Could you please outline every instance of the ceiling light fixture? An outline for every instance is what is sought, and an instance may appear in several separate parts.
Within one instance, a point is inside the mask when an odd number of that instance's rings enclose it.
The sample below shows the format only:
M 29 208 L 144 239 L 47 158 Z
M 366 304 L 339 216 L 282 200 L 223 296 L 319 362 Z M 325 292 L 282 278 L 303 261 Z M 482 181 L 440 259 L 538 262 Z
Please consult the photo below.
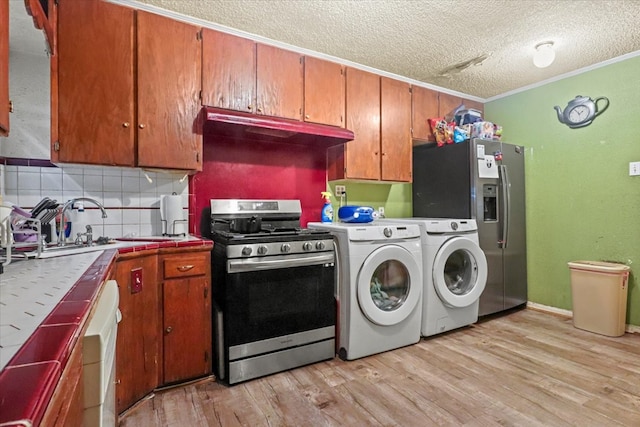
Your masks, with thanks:
M 539 43 L 534 47 L 536 51 L 533 56 L 533 62 L 535 66 L 539 68 L 543 68 L 547 67 L 552 64 L 555 58 L 555 52 L 553 48 L 554 43 L 551 41 L 547 41 Z

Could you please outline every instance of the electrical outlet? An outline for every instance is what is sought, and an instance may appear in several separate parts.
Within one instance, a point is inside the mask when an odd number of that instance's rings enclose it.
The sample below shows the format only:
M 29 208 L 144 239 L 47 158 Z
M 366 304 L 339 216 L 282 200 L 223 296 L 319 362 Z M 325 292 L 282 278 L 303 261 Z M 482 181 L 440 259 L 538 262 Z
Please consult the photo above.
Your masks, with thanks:
M 344 195 L 346 192 L 346 186 L 342 185 L 336 185 L 335 188 L 335 196 L 339 197 Z
M 629 176 L 639 176 L 640 174 L 640 162 L 630 162 L 629 165 Z
M 385 208 L 381 206 L 378 209 L 379 218 L 380 216 L 382 219 L 385 215 Z

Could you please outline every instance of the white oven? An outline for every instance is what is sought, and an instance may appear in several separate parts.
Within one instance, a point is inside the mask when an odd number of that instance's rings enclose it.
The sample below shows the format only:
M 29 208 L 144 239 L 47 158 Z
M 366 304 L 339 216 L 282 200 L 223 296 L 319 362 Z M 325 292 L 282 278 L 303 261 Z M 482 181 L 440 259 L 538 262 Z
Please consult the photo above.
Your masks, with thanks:
M 119 298 L 117 282 L 113 280 L 108 280 L 105 285 L 91 320 L 84 336 L 83 347 L 84 414 L 84 425 L 93 427 L 116 426 L 117 422 L 115 388 L 115 360 L 117 325 L 121 318 L 118 308 Z

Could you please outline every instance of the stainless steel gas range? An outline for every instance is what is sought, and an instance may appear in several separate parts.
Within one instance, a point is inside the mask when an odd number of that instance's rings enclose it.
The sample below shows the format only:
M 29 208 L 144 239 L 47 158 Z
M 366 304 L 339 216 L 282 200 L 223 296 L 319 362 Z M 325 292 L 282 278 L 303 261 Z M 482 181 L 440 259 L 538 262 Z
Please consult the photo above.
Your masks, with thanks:
M 299 200 L 278 200 L 214 199 L 210 201 L 211 210 L 208 236 L 215 242 L 212 257 L 212 272 L 214 368 L 217 377 L 228 385 L 335 357 L 335 325 L 336 321 L 334 244 L 332 235 L 325 231 L 300 228 L 301 206 Z

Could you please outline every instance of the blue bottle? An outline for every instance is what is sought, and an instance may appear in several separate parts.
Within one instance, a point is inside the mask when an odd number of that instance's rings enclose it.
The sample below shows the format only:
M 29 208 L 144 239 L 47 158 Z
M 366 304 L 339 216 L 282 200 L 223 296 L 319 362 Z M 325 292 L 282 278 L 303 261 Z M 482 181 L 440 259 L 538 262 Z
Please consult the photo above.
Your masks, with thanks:
M 330 198 L 331 194 L 328 192 L 321 192 L 321 194 L 324 199 L 324 205 L 321 212 L 321 221 L 324 222 L 333 222 L 333 209 L 332 207 Z

